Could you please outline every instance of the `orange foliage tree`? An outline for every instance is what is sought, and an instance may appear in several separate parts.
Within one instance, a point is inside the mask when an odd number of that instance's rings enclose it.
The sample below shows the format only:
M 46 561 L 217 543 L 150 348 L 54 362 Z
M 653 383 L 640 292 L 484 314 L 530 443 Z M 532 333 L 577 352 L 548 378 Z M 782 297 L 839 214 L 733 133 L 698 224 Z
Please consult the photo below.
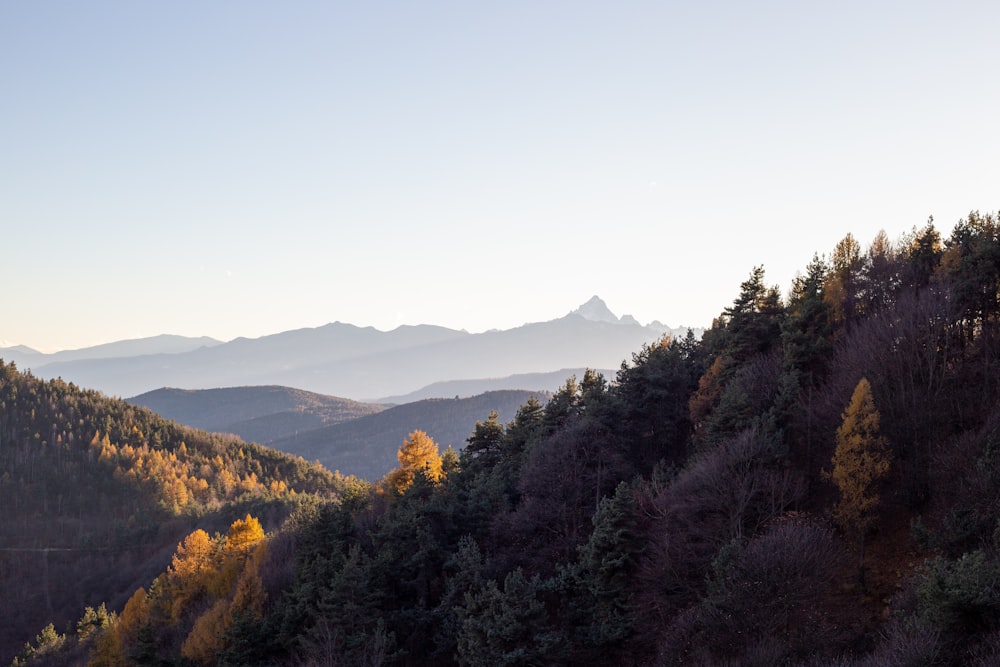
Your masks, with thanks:
M 863 585 L 864 549 L 864 537 L 876 526 L 878 505 L 880 500 L 877 484 L 888 474 L 891 456 L 886 439 L 879 433 L 880 416 L 875 406 L 869 381 L 863 377 L 857 384 L 849 404 L 842 417 L 842 423 L 836 432 L 837 445 L 832 459 L 833 467 L 832 478 L 840 493 L 840 498 L 834 508 L 834 518 L 843 530 L 858 537 L 860 541 L 860 577 Z
M 244 553 L 257 543 L 264 539 L 265 535 L 264 531 L 258 519 L 249 514 L 243 519 L 238 519 L 232 523 L 229 529 L 226 540 L 226 551 L 232 553 Z
M 391 486 L 401 493 L 413 483 L 415 472 L 421 469 L 430 481 L 436 482 L 443 477 L 442 459 L 437 444 L 427 433 L 421 430 L 413 430 L 404 441 L 397 453 L 399 468 L 389 473 L 388 481 Z

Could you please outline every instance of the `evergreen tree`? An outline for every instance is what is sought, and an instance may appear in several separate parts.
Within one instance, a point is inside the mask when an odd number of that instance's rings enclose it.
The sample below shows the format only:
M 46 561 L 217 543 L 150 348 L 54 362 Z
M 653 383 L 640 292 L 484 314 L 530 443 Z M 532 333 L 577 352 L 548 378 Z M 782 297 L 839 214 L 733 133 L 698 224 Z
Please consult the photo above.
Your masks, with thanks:
M 435 651 L 431 657 L 438 662 L 446 662 L 454 657 L 457 650 L 457 640 L 462 624 L 462 619 L 459 613 L 466 595 L 479 591 L 484 585 L 486 578 L 486 566 L 483 555 L 476 541 L 470 536 L 465 536 L 460 539 L 456 550 L 444 564 L 443 568 L 447 575 L 445 589 L 435 613 L 439 620 L 437 633 L 435 639 Z
M 829 272 L 828 264 L 815 254 L 804 275 L 796 277 L 793 283 L 788 309 L 788 316 L 781 326 L 782 366 L 780 382 L 774 408 L 775 427 L 794 431 L 785 435 L 789 442 L 804 443 L 804 462 L 807 470 L 813 470 L 813 428 L 808 419 L 796 419 L 804 412 L 799 409 L 803 392 L 811 391 L 824 380 L 829 370 L 833 334 L 830 307 L 825 298 L 824 288 Z
M 559 664 L 564 661 L 559 659 L 562 648 L 558 634 L 550 628 L 546 611 L 537 594 L 541 583 L 537 577 L 530 579 L 519 568 L 506 575 L 502 591 L 494 580 L 489 580 L 479 592 L 467 594 L 460 615 L 462 623 L 458 639 L 458 657 L 461 664 L 487 667 L 509 665 Z
M 609 652 L 619 648 L 632 631 L 634 621 L 630 578 L 646 545 L 645 537 L 639 527 L 638 507 L 633 486 L 622 481 L 613 496 L 605 497 L 593 519 L 594 529 L 588 541 L 580 548 L 577 561 L 562 571 L 554 585 L 562 601 L 559 617 L 565 637 L 576 650 L 578 662 L 592 664 L 609 659 Z
M 115 622 L 115 615 L 108 612 L 104 603 L 101 603 L 98 608 L 86 607 L 83 615 L 76 625 L 77 636 L 80 641 L 84 641 L 96 634 L 102 632 L 109 627 Z
M 301 641 L 307 655 L 317 659 L 333 657 L 336 664 L 363 665 L 371 654 L 385 648 L 394 641 L 386 635 L 380 612 L 382 590 L 372 585 L 369 574 L 370 563 L 357 544 L 350 548 L 342 566 L 334 575 L 323 591 L 312 626 L 302 637 Z
M 541 435 L 546 407 L 532 395 L 518 410 L 514 418 L 506 427 L 503 460 L 512 468 L 518 467 L 528 446 Z
M 938 269 L 943 251 L 941 237 L 933 223 L 933 217 L 931 217 L 922 229 L 914 232 L 912 238 L 906 251 L 908 264 L 905 275 L 905 281 L 915 289 L 923 288 L 930 284 L 932 277 Z
M 688 399 L 697 386 L 697 379 L 701 371 L 691 357 L 698 345 L 692 336 L 681 341 L 664 338 L 652 345 L 646 345 L 637 353 L 633 354 L 631 365 L 624 362 L 617 374 L 614 391 L 618 399 L 620 416 L 614 428 L 619 431 L 630 461 L 638 473 L 647 475 L 662 458 L 674 463 L 682 462 L 687 456 L 687 440 L 690 429 Z
M 491 411 L 486 421 L 477 421 L 473 433 L 467 440 L 467 444 L 462 453 L 463 464 L 461 469 L 469 471 L 488 469 L 499 462 L 504 444 L 504 427 L 499 420 L 499 414 L 495 411 Z
M 787 318 L 782 324 L 781 337 L 783 348 L 783 364 L 785 371 L 796 375 L 796 383 L 801 386 L 812 384 L 822 379 L 826 371 L 832 346 L 831 342 L 832 332 L 829 307 L 825 300 L 824 284 L 829 272 L 826 261 L 815 255 L 802 276 L 798 276 L 793 283 Z
M 716 355 L 710 367 L 699 380 L 697 389 L 688 402 L 690 418 L 699 442 L 716 442 L 748 426 L 744 419 L 760 398 L 746 395 L 748 390 L 746 379 L 757 380 L 759 375 L 747 376 L 745 369 L 775 348 L 786 312 L 777 287 L 767 287 L 764 281 L 764 268 L 759 266 L 753 269 L 749 278 L 741 284 L 740 294 L 707 334 L 709 347 Z M 713 412 L 724 399 L 728 404 L 726 412 L 713 420 Z M 731 382 L 742 373 L 745 381 L 737 385 Z

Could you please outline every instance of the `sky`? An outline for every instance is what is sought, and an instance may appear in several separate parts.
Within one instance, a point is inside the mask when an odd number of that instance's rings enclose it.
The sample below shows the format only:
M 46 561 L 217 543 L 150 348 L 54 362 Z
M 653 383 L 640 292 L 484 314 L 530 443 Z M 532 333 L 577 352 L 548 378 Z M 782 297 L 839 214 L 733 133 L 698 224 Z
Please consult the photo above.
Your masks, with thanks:
M 933 217 L 944 236 L 970 211 L 1000 208 L 1000 39 L 1000 2 L 961 2 L 491 2 L 47 1 L 0 0 L 0 341 L 52 351 L 165 333 L 232 340 L 339 321 L 388 330 L 403 324 L 433 324 L 475 332 L 558 318 L 598 294 L 615 313 L 674 326 L 707 326 L 732 301 L 755 265 L 784 293 L 815 254 L 826 254 L 849 232 L 865 246 L 882 229 L 894 240 Z

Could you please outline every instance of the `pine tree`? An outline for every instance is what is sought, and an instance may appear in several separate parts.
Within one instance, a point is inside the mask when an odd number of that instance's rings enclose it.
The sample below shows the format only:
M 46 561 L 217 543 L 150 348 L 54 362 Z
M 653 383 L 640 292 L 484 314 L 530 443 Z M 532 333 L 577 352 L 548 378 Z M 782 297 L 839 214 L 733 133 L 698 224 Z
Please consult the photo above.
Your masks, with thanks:
M 537 594 L 542 581 L 536 576 L 530 579 L 518 568 L 507 574 L 502 588 L 493 580 L 489 580 L 478 593 L 466 593 L 464 605 L 458 610 L 462 625 L 457 639 L 459 663 L 480 666 L 559 664 L 566 661 L 558 659 L 561 648 L 558 635 L 549 625 L 546 611 Z
M 499 413 L 491 411 L 486 421 L 477 421 L 472 435 L 466 440 L 467 444 L 462 453 L 463 462 L 462 469 L 482 470 L 488 469 L 495 465 L 500 459 L 504 442 L 504 426 L 499 420 Z

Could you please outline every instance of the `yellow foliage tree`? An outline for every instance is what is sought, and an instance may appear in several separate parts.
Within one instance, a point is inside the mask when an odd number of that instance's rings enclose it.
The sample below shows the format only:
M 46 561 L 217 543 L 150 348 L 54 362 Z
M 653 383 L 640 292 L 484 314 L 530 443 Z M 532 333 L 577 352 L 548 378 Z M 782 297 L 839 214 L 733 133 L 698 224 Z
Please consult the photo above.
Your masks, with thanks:
M 247 561 L 239 576 L 236 586 L 230 610 L 233 615 L 240 614 L 247 614 L 259 620 L 263 615 L 267 594 L 260 573 L 263 564 L 267 561 L 268 555 L 267 542 L 261 542 L 254 548 L 251 556 Z
M 251 547 L 265 538 L 265 533 L 258 519 L 249 514 L 243 519 L 238 519 L 232 523 L 228 531 L 226 539 L 226 552 L 244 553 Z
M 175 620 L 181 616 L 191 601 L 195 600 L 207 590 L 210 581 L 218 569 L 218 553 L 217 546 L 209 535 L 203 529 L 197 529 L 186 537 L 183 542 L 179 544 L 168 569 L 168 574 L 173 595 L 172 616 Z
M 191 631 L 183 643 L 181 649 L 181 656 L 197 664 L 204 665 L 214 664 L 220 651 L 225 645 L 226 632 L 232 621 L 228 600 L 220 599 L 196 620 Z
M 131 598 L 127 601 L 119 618 L 119 626 L 125 635 L 129 635 L 134 634 L 148 619 L 150 611 L 150 605 L 147 591 L 141 587 L 134 592 Z
M 179 544 L 168 569 L 172 577 L 180 579 L 194 578 L 199 574 L 215 568 L 217 564 L 217 546 L 207 532 L 201 529 L 197 529 L 186 537 L 183 542 Z
M 88 667 L 125 667 L 128 663 L 126 658 L 125 639 L 135 637 L 141 626 L 148 622 L 150 611 L 150 604 L 147 592 L 144 588 L 139 587 L 126 603 L 120 616 L 115 617 L 108 628 L 98 639 L 88 662 Z
M 107 631 L 99 635 L 87 663 L 87 667 L 126 667 L 125 658 L 122 646 L 122 639 L 120 630 L 113 624 Z
M 840 493 L 840 499 L 834 507 L 834 518 L 844 531 L 856 535 L 860 541 L 860 579 L 864 583 L 864 538 L 876 524 L 879 499 L 877 484 L 889 473 L 891 454 L 886 440 L 879 431 L 880 416 L 875 405 L 869 381 L 863 377 L 855 388 L 850 403 L 842 416 L 842 423 L 836 432 L 836 448 L 832 459 L 833 467 L 832 477 Z
M 389 484 L 401 493 L 412 484 L 416 471 L 422 470 L 429 480 L 436 482 L 443 477 L 442 459 L 435 441 L 425 432 L 421 430 L 413 430 L 404 441 L 397 453 L 399 468 L 389 473 L 388 480 Z

